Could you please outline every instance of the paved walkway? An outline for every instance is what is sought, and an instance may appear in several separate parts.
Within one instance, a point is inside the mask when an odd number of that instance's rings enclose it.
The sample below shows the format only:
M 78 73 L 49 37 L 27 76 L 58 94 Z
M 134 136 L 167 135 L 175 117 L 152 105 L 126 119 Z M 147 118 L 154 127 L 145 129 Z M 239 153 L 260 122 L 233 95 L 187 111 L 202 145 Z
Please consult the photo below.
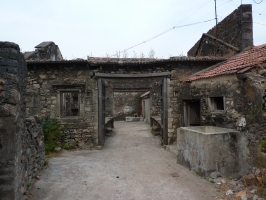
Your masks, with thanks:
M 60 199 L 83 200 L 96 199 L 110 200 L 114 199 L 129 200 L 168 200 L 172 199 L 185 200 L 206 200 L 211 199 L 216 194 L 216 190 L 213 184 L 195 175 L 190 171 L 176 164 L 176 158 L 174 154 L 163 149 L 159 142 L 158 137 L 153 136 L 149 133 L 150 127 L 142 122 L 115 122 L 115 126 L 114 133 L 112 137 L 107 138 L 105 146 L 102 150 L 67 151 L 58 156 L 49 160 L 49 168 L 42 174 L 41 179 L 32 186 L 31 192 L 36 200 L 55 200 Z

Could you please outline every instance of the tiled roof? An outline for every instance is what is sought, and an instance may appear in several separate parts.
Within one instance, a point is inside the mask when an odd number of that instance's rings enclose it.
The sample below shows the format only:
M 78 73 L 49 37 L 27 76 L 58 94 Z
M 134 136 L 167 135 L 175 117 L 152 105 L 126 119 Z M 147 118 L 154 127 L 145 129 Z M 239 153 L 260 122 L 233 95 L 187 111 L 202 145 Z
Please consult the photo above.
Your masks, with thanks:
M 243 73 L 265 62 L 266 62 L 266 44 L 264 44 L 259 46 L 255 46 L 249 49 L 242 52 L 242 53 L 238 54 L 226 61 L 221 64 L 216 65 L 215 67 L 211 67 L 206 70 L 197 73 L 188 78 L 186 81 L 192 81 L 200 79 L 218 76 L 226 74 L 241 73 Z
M 207 56 L 199 56 L 195 57 L 191 56 L 173 56 L 175 57 L 170 57 L 170 60 L 173 61 L 224 61 L 228 59 L 226 58 L 221 57 Z
M 168 60 L 166 59 L 149 58 L 118 58 L 102 57 L 88 57 L 88 61 L 91 63 L 116 63 L 120 64 L 127 63 L 143 63 L 158 62 Z
M 181 56 L 177 56 L 175 57 L 170 57 L 169 59 L 157 58 L 116 58 L 98 57 L 88 57 L 88 61 L 92 63 L 116 63 L 120 64 L 127 63 L 143 63 L 141 64 L 148 63 L 153 63 L 171 61 L 225 61 L 226 59 L 227 58 L 215 57 L 206 56 L 198 57 L 191 57 Z

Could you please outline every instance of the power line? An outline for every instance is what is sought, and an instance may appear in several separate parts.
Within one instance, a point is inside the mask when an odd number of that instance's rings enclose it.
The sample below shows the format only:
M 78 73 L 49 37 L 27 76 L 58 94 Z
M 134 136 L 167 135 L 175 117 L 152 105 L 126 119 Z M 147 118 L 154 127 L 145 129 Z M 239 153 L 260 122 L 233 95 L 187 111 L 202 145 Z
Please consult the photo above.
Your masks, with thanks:
M 168 32 L 174 29 L 184 27 L 195 25 L 202 23 L 204 23 L 215 20 L 215 18 L 213 19 L 207 20 L 199 22 L 188 24 L 179 26 L 175 26 L 155 36 L 151 38 L 137 44 L 126 49 L 122 51 L 119 51 L 119 53 L 123 53 L 131 49 L 140 45 L 148 42 Z M 112 55 L 114 56 L 117 54 Z
M 254 0 L 253 1 L 257 4 L 259 4 L 263 2 L 263 0 L 260 1 L 259 3 Z
M 197 12 L 205 6 L 213 0 L 210 0 L 201 7 L 188 16 L 179 22 L 177 23 L 179 24 L 184 21 Z
M 253 22 L 253 23 L 261 25 L 266 25 L 266 24 L 259 23 L 257 22 Z
M 257 12 L 253 10 L 252 12 L 256 13 L 260 15 L 266 16 L 266 15 L 259 12 Z M 228 1 L 226 2 L 237 6 L 239 5 L 231 2 L 232 1 Z M 264 0 L 261 0 L 260 4 L 262 1 Z M 227 0 L 222 0 L 225 1 Z

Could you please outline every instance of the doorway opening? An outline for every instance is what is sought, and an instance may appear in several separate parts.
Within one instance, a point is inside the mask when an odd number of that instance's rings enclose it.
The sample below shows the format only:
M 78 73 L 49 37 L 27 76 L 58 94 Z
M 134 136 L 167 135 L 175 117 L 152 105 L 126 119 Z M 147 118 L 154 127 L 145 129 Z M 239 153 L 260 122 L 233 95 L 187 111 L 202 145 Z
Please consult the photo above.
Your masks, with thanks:
M 130 92 L 142 91 L 142 94 L 146 92 L 150 92 L 153 90 L 157 90 L 155 99 L 158 101 L 155 106 L 161 119 L 161 126 L 162 140 L 164 145 L 168 145 L 168 121 L 167 86 L 167 78 L 172 74 L 169 72 L 160 72 L 162 73 L 139 74 L 113 74 L 99 73 L 95 73 L 95 76 L 98 80 L 98 143 L 99 147 L 104 145 L 105 129 L 104 131 L 106 117 L 114 116 L 114 113 L 110 112 L 110 107 L 114 108 L 114 97 L 111 101 L 110 97 L 117 91 Z M 138 111 L 131 113 L 133 117 L 141 115 L 141 109 L 137 109 Z M 143 105 L 142 104 L 140 98 L 139 100 L 139 106 Z M 106 108 L 110 113 L 106 116 Z M 107 97 L 106 92 L 107 93 L 113 94 Z M 110 101 L 105 101 L 108 97 Z M 129 109 L 125 109 L 128 111 Z
M 196 99 L 192 100 L 184 100 L 184 126 L 199 126 L 201 125 L 200 114 L 200 101 L 199 99 Z

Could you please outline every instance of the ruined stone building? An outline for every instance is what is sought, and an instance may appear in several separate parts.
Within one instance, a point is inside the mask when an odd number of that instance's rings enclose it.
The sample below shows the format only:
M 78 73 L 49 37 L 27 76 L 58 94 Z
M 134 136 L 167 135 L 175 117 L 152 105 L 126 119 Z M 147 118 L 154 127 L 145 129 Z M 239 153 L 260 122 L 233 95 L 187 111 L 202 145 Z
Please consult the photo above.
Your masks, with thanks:
M 240 159 L 230 173 L 238 174 L 242 171 L 241 164 L 247 169 L 254 163 L 249 153 L 256 153 L 259 140 L 259 134 L 263 134 L 264 125 L 265 89 L 264 79 L 265 61 L 265 45 L 253 47 L 252 12 L 251 5 L 242 5 L 204 35 L 188 52 L 188 57 L 172 57 L 168 59 L 140 58 L 110 58 L 88 57 L 88 59 L 64 60 L 57 45 L 53 42 L 44 42 L 36 46 L 36 50 L 32 52 L 26 52 L 23 59 L 16 44 L 1 43 L 0 50 L 0 113 L 6 113 L 0 116 L 0 175 L 12 171 L 12 175 L 4 184 L 0 184 L 0 195 L 7 195 L 8 191 L 13 191 L 12 195 L 17 197 L 23 194 L 26 181 L 20 177 L 23 172 L 23 177 L 32 178 L 38 172 L 39 168 L 34 171 L 31 165 L 37 166 L 42 164 L 41 153 L 35 153 L 36 149 L 41 152 L 42 139 L 34 132 L 30 139 L 34 140 L 29 148 L 25 146 L 28 142 L 26 138 L 29 123 L 23 124 L 23 118 L 37 115 L 43 117 L 47 116 L 58 119 L 63 126 L 61 141 L 61 145 L 72 144 L 75 148 L 86 149 L 98 148 L 104 146 L 106 124 L 118 120 L 123 120 L 127 117 L 143 117 L 146 122 L 159 128 L 163 145 L 174 144 L 182 141 L 180 127 L 189 126 L 211 126 L 234 129 L 237 133 L 229 134 L 223 141 L 234 153 L 234 159 L 242 157 L 247 159 Z M 179 162 L 192 168 L 195 166 L 205 173 L 215 170 L 211 164 L 206 168 L 197 163 L 202 161 L 200 157 L 196 157 L 196 164 L 191 161 L 183 154 L 198 151 L 193 147 L 183 147 L 179 144 Z M 231 160 L 217 161 L 217 167 L 229 173 L 225 165 Z M 7 137 L 7 123 L 16 127 Z M 27 161 L 20 162 L 24 157 Z

